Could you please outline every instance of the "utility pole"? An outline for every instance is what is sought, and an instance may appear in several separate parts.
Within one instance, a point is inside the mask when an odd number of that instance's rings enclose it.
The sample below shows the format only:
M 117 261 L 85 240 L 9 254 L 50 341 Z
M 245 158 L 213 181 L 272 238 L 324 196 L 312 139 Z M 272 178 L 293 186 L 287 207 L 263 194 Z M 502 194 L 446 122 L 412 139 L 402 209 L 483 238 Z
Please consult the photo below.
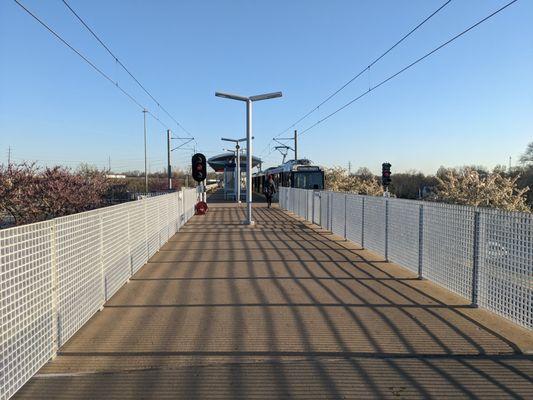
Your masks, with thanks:
M 297 130 L 294 130 L 294 154 L 295 160 L 298 160 L 298 153 L 297 149 L 298 149 L 297 145 L 298 137 Z
M 108 171 L 111 172 L 111 158 L 112 157 L 108 156 Z
M 512 165 L 512 158 L 513 157 L 509 156 L 509 172 L 511 171 Z
M 143 108 L 144 126 L 144 157 L 145 177 L 145 193 L 148 193 L 148 175 L 147 156 L 147 146 L 146 125 L 146 116 L 147 110 Z
M 11 148 L 9 145 L 8 150 L 8 166 L 10 166 L 11 162 Z
M 348 164 L 348 174 L 351 175 L 351 161 L 349 161 Z
M 168 184 L 168 191 L 172 190 L 172 179 L 171 158 L 171 131 L 169 128 L 167 131 L 167 164 Z

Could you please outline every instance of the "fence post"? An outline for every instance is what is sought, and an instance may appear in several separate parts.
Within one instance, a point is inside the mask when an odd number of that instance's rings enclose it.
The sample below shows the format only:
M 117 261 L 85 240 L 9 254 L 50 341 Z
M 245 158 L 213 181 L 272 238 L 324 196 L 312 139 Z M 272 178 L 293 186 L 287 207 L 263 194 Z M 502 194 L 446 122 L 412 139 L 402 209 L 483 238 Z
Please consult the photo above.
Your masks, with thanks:
M 344 209 L 344 239 L 347 240 L 347 214 L 346 216 L 347 210 L 347 195 L 345 192 L 344 198 L 345 196 Z
M 56 250 L 56 224 L 54 218 L 51 223 L 50 233 L 51 239 L 51 275 L 52 289 L 51 293 L 52 313 L 52 338 L 53 342 L 52 347 L 52 352 L 51 361 L 57 356 L 57 354 L 60 344 L 60 319 L 58 309 L 58 290 L 59 292 L 58 284 Z
M 364 244 L 364 234 L 365 216 L 365 197 L 362 197 L 362 206 L 361 225 L 361 246 L 364 250 L 365 245 Z
M 423 206 L 421 203 L 419 206 L 419 228 L 418 237 L 419 241 L 418 245 L 419 249 L 418 258 L 418 279 L 423 279 L 423 222 Z
M 312 196 L 312 217 L 311 222 L 314 223 L 315 219 L 315 192 L 313 189 Z
M 331 231 L 333 228 L 333 204 L 332 193 L 328 193 L 328 231 L 332 232 Z
M 388 245 L 389 219 L 389 201 L 387 198 L 385 201 L 385 261 L 388 262 Z
M 473 254 L 472 283 L 471 304 L 472 307 L 478 307 L 478 297 L 479 275 L 480 253 L 480 221 L 481 215 L 480 211 L 475 211 L 474 216 L 474 221 Z

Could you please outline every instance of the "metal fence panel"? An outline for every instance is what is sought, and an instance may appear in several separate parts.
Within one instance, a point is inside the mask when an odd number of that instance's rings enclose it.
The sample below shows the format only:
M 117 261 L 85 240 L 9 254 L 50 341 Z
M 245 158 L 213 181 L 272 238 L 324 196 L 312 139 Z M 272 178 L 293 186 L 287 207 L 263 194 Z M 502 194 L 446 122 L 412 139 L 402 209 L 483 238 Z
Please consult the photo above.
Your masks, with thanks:
M 345 206 L 346 208 L 346 195 L 343 193 L 336 193 L 332 192 L 331 195 L 331 206 L 330 208 L 332 213 L 331 218 L 331 231 L 335 234 L 344 237 L 345 233 L 346 223 Z
M 306 218 L 307 210 L 307 191 L 303 189 L 299 189 L 299 216 L 303 218 Z
M 313 191 L 313 217 L 312 222 L 315 224 L 320 225 L 321 217 L 321 192 L 317 191 Z
M 169 238 L 177 232 L 179 228 L 179 198 L 177 193 L 175 193 L 170 196 L 167 206 L 168 207 L 169 229 Z
M 346 238 L 372 250 L 378 254 L 405 267 L 482 306 L 528 328 L 533 328 L 533 215 L 527 214 L 436 203 L 328 192 L 308 192 L 312 206 L 311 217 L 314 223 L 342 235 L 345 228 Z M 287 199 L 293 199 L 299 189 L 283 188 Z M 295 207 L 289 200 L 282 208 Z M 346 198 L 345 209 L 341 201 Z
M 356 243 L 363 245 L 363 207 L 364 197 L 362 196 L 351 194 L 347 194 L 346 205 L 346 238 Z
M 160 246 L 159 231 L 159 201 L 158 197 L 152 197 L 144 200 L 146 203 L 146 215 L 147 237 L 147 242 L 148 258 L 152 257 L 156 253 Z
M 295 197 L 296 191 L 294 190 L 289 190 L 289 194 L 288 203 L 289 207 L 288 209 L 289 211 L 294 213 L 295 211 Z
M 146 212 L 145 208 L 146 204 L 144 200 L 133 202 L 128 206 L 129 220 L 129 235 L 130 241 L 129 241 L 132 270 L 133 273 L 137 272 L 148 260 L 147 240 L 146 221 Z
M 40 368 L 54 355 L 58 348 L 68 340 L 148 259 L 149 255 L 154 254 L 176 229 L 193 215 L 197 196 L 195 189 L 187 189 L 182 192 L 155 197 L 59 218 L 40 223 L 0 230 L 0 302 L 1 320 L 0 343 L 0 400 L 8 399 Z
M 56 232 L 55 237 L 55 261 L 57 265 L 58 295 L 58 339 L 59 345 L 64 344 L 105 302 L 102 251 L 102 220 L 98 210 L 77 214 L 55 219 Z
M 329 203 L 330 199 L 329 192 L 324 191 L 320 193 L 321 198 L 320 205 L 320 226 L 325 229 L 329 229 Z
M 313 209 L 314 195 L 314 191 L 306 191 L 306 195 L 307 211 L 306 220 L 310 222 L 313 222 Z
M 381 255 L 385 256 L 385 240 L 386 200 L 385 198 L 379 197 L 365 196 L 364 219 L 364 243 L 365 247 L 376 252 Z
M 159 202 L 158 206 L 159 216 L 159 247 L 167 241 L 169 237 L 169 226 L 170 224 L 168 212 L 168 206 L 169 196 L 163 196 L 158 198 Z
M 414 272 L 418 272 L 419 260 L 419 234 L 420 230 L 419 219 L 421 206 L 418 202 L 398 199 L 390 199 L 388 207 L 388 260 L 398 263 Z
M 52 268 L 52 223 L 49 221 L 41 223 L 0 230 L 0 314 L 1 318 L 0 353 L 0 399 L 6 399 L 13 395 L 54 353 L 54 327 L 52 289 L 54 278 Z
M 474 209 L 470 207 L 432 203 L 426 203 L 423 210 L 423 276 L 467 298 L 471 298 L 473 262 L 474 226 Z
M 104 276 L 104 299 L 107 301 L 129 278 L 132 274 L 129 239 L 129 216 L 128 209 L 130 205 L 127 203 L 125 207 L 121 205 L 101 209 L 100 214 L 102 229 L 102 257 Z
M 301 217 L 303 214 L 303 205 L 302 196 L 303 192 L 300 188 L 295 191 L 296 195 L 296 214 Z
M 481 254 L 479 289 L 479 305 L 487 308 L 528 328 L 533 328 L 533 218 L 531 214 L 514 213 L 492 210 L 482 211 L 481 226 L 482 247 Z

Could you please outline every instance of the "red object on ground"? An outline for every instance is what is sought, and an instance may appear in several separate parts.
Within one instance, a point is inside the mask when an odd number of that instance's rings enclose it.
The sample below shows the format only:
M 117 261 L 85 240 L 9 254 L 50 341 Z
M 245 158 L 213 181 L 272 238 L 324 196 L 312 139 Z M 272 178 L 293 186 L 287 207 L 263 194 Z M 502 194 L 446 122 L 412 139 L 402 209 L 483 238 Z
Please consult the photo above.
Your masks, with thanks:
M 202 215 L 206 214 L 208 210 L 208 204 L 202 201 L 200 201 L 196 204 L 195 209 L 196 216 L 197 215 Z

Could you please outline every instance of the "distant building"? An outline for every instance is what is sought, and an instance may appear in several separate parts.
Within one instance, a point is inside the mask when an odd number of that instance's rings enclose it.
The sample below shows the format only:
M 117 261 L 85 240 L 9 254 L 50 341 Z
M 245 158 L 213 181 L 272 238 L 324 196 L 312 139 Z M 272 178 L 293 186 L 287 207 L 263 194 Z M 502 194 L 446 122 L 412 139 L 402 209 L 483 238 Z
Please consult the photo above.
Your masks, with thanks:
M 106 178 L 111 179 L 126 179 L 126 175 L 122 174 L 105 174 Z

